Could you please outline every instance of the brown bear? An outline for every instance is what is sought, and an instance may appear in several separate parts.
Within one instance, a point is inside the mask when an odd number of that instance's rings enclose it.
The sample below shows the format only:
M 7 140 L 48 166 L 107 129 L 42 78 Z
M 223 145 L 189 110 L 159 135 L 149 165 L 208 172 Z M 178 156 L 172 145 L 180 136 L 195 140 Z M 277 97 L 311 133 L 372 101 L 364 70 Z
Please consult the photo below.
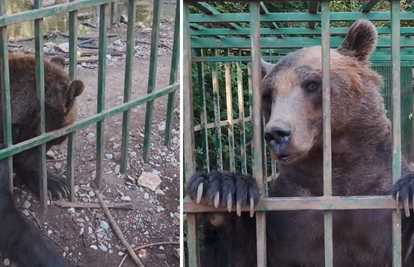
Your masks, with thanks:
M 5 159 L 0 164 L 0 251 L 2 256 L 11 258 L 21 266 L 36 267 L 56 267 L 67 266 L 63 259 L 51 244 L 37 228 L 27 222 L 20 212 L 16 208 L 9 188 L 10 182 L 8 178 L 9 170 Z M 9 60 L 12 138 L 13 144 L 27 140 L 40 134 L 40 102 L 36 94 L 36 66 L 35 55 L 9 54 Z M 82 81 L 78 80 L 71 81 L 64 69 L 64 58 L 58 56 L 44 61 L 45 87 L 45 128 L 47 132 L 72 124 L 74 120 L 74 100 L 84 91 L 84 85 Z M 39 164 L 40 159 L 36 147 L 17 154 L 13 156 L 13 168 L 16 175 L 38 196 L 40 191 Z M 49 195 L 56 197 L 66 196 L 68 191 L 64 178 L 48 169 L 47 174 Z M 63 136 L 46 143 L 47 151 L 53 145 L 62 143 L 68 136 Z M 3 138 L 3 124 L 2 109 L 0 109 L 0 121 L 1 129 L 0 133 L 1 147 L 4 147 Z
M 414 191 L 414 176 L 405 162 L 401 162 L 402 178 L 393 186 L 392 177 L 392 137 L 391 124 L 387 117 L 380 89 L 382 78 L 370 68 L 368 58 L 375 48 L 377 39 L 376 27 L 368 20 L 357 20 L 350 28 L 340 48 L 330 50 L 330 81 L 332 116 L 332 192 L 334 196 L 389 195 L 399 193 L 400 201 L 407 201 L 412 198 Z M 307 197 L 323 195 L 323 157 L 322 64 L 321 46 L 304 48 L 288 54 L 275 64 L 268 63 L 262 60 L 262 76 L 261 91 L 262 110 L 265 120 L 265 139 L 279 163 L 279 177 L 272 182 L 269 197 Z M 392 210 L 345 210 L 333 212 L 333 258 L 335 267 L 365 267 L 392 266 Z M 273 211 L 266 214 L 267 260 L 269 267 L 324 267 L 324 220 L 323 211 Z M 233 213 L 201 214 L 204 219 L 204 237 L 201 250 L 201 266 L 228 266 L 249 267 L 256 266 L 256 220 L 243 212 L 240 217 Z M 196 203 L 202 199 L 214 205 L 230 205 L 235 202 L 238 206 L 256 204 L 259 198 L 259 190 L 255 179 L 248 175 L 226 172 L 194 173 L 187 185 L 187 192 Z M 403 216 L 403 250 L 402 257 L 405 267 L 414 266 L 414 258 L 411 239 L 414 232 L 414 219 Z

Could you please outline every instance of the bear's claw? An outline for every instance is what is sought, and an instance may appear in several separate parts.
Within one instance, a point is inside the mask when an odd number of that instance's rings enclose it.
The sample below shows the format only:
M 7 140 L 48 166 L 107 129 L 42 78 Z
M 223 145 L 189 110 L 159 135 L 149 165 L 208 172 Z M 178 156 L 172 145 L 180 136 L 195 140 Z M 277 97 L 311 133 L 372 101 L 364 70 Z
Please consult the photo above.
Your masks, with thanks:
M 216 208 L 219 206 L 227 206 L 227 209 L 230 213 L 234 202 L 235 203 L 238 216 L 241 216 L 241 212 L 242 206 L 250 205 L 250 216 L 252 217 L 254 213 L 254 206 L 258 203 L 260 196 L 259 188 L 257 182 L 253 177 L 239 173 L 225 172 L 217 172 L 206 173 L 208 174 L 199 173 L 195 173 L 190 179 L 187 185 L 187 192 L 194 201 L 198 204 L 203 200 L 209 204 L 213 204 Z
M 393 187 L 393 196 L 396 200 L 397 204 L 397 210 L 399 210 L 399 204 L 402 200 L 404 207 L 405 214 L 408 218 L 410 215 L 410 211 L 409 207 L 410 199 L 412 200 L 412 203 L 414 203 L 414 173 L 409 173 L 396 182 Z M 413 207 L 413 212 L 414 210 L 414 205 Z

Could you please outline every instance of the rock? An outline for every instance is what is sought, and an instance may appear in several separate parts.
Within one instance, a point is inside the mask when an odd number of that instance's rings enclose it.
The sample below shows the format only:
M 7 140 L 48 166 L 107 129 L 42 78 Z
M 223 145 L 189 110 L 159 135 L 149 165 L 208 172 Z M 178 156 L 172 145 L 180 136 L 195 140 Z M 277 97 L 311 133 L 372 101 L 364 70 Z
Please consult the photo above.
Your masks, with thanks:
M 105 154 L 105 157 L 108 159 L 112 159 L 113 157 L 113 155 L 111 154 Z
M 47 49 L 51 49 L 55 47 L 56 47 L 56 43 L 50 42 L 46 42 L 45 44 L 44 42 L 44 47 L 49 48 Z
M 68 53 L 69 51 L 69 43 L 67 42 L 63 43 L 62 43 L 58 45 L 57 44 L 57 49 L 65 53 Z
M 98 250 L 98 247 L 95 245 L 92 245 L 89 247 L 95 250 Z
M 142 30 L 142 34 L 148 34 L 152 32 L 152 29 L 150 28 L 145 28 Z
M 161 196 L 165 195 L 165 194 L 162 190 L 158 188 L 158 189 L 155 190 L 156 195 L 160 195 Z
M 165 131 L 166 127 L 166 123 L 165 122 L 161 122 L 158 126 L 158 130 L 161 131 Z
M 108 230 L 109 228 L 108 222 L 107 224 L 105 221 L 100 221 L 100 227 L 105 230 Z
M 144 199 L 148 200 L 149 198 L 149 194 L 148 193 L 144 193 Z
M 124 257 L 124 253 L 120 251 L 118 252 L 118 256 L 122 257 L 123 255 Z
M 7 257 L 3 262 L 4 265 L 6 266 L 10 265 L 10 261 Z
M 50 150 L 46 152 L 46 154 L 48 157 L 55 158 L 55 153 L 51 150 Z
M 105 252 L 109 250 L 108 249 L 105 245 L 101 244 L 100 243 L 99 248 L 100 250 Z
M 137 152 L 134 151 L 130 153 L 130 156 L 134 158 L 135 157 L 137 156 Z
M 121 153 L 119 152 L 115 152 L 114 155 L 114 160 L 117 161 L 121 160 Z
M 23 203 L 22 207 L 25 209 L 29 209 L 31 205 L 31 203 L 27 200 Z
M 138 185 L 141 186 L 149 188 L 150 190 L 155 191 L 160 184 L 161 182 L 159 176 L 149 172 L 142 172 L 141 176 L 138 179 Z
M 121 198 L 122 201 L 130 202 L 131 200 L 130 196 L 124 196 L 122 197 Z
M 69 214 L 75 214 L 75 210 L 73 207 L 71 208 L 68 209 Z
M 118 163 L 115 167 L 115 174 L 119 174 L 120 170 L 120 166 Z
M 86 137 L 88 138 L 86 139 L 92 139 L 96 136 L 95 135 L 94 133 L 88 133 Z

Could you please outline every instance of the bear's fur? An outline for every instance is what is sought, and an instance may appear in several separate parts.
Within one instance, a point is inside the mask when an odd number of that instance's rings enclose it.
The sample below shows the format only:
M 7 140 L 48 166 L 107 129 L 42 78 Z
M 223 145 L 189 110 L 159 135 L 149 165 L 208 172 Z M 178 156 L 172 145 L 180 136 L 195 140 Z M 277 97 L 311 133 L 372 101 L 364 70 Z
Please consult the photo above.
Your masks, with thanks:
M 370 68 L 367 59 L 376 47 L 377 32 L 373 24 L 366 20 L 358 20 L 351 26 L 340 48 L 330 50 L 330 66 L 332 154 L 332 195 L 338 196 L 387 195 L 399 193 L 400 201 L 411 199 L 414 192 L 414 176 L 405 162 L 401 162 L 402 178 L 393 187 L 392 178 L 392 137 L 391 124 L 386 115 L 383 99 L 380 93 L 381 77 Z M 279 177 L 273 181 L 269 197 L 307 197 L 323 195 L 323 137 L 322 84 L 322 61 L 321 46 L 300 49 L 283 57 L 276 65 L 262 61 L 262 110 L 266 121 L 265 138 L 274 156 L 279 162 Z M 336 267 L 361 267 L 392 266 L 392 210 L 345 210 L 333 212 L 333 260 Z M 267 241 L 267 259 L 269 267 L 324 267 L 324 220 L 323 211 L 274 211 L 267 213 L 266 221 Z M 244 212 L 240 217 L 233 213 L 201 214 L 204 219 L 204 240 L 201 251 L 201 266 L 228 266 L 249 267 L 256 266 L 256 220 Z M 258 201 L 257 185 L 254 178 L 236 173 L 213 172 L 206 174 L 195 173 L 188 182 L 187 191 L 194 200 L 198 201 L 202 198 L 211 203 L 226 205 L 228 200 L 244 205 Z M 402 257 L 405 267 L 414 266 L 414 256 L 412 251 L 413 219 L 402 216 L 403 250 Z
M 22 266 L 39 267 L 62 267 L 66 264 L 61 256 L 39 230 L 30 224 L 26 220 L 16 208 L 10 190 L 10 182 L 8 178 L 9 171 L 6 160 L 0 160 L 0 251 L 2 256 L 11 258 Z M 35 55 L 9 54 L 10 89 L 12 134 L 12 143 L 14 144 L 27 140 L 40 134 L 40 102 L 36 94 L 36 66 Z M 83 92 L 84 88 L 83 82 L 79 80 L 71 81 L 64 69 L 64 58 L 59 57 L 44 60 L 45 84 L 45 128 L 46 132 L 61 128 L 74 123 L 74 106 L 75 98 Z M 13 169 L 16 174 L 37 196 L 40 192 L 39 165 L 40 158 L 36 147 L 17 154 L 13 156 Z M 56 198 L 67 194 L 68 190 L 64 178 L 48 169 L 47 173 L 49 194 Z M 47 151 L 51 146 L 62 143 L 68 136 L 63 136 L 46 143 Z M 0 108 L 0 133 L 1 147 L 4 148 L 3 137 L 3 125 L 2 108 Z

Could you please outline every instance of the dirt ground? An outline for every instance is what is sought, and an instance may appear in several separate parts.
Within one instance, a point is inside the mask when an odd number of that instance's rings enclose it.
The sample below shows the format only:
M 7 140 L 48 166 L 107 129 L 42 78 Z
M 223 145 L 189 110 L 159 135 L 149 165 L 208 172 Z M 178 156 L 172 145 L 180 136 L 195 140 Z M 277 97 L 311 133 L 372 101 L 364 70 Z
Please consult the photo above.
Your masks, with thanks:
M 179 138 L 179 89 L 175 99 L 172 142 L 169 150 L 164 144 L 167 98 L 166 96 L 154 101 L 154 110 L 152 123 L 150 160 L 147 164 L 142 160 L 146 104 L 131 109 L 128 170 L 125 175 L 119 173 L 122 132 L 122 113 L 104 120 L 104 140 L 103 187 L 102 194 L 108 203 L 132 203 L 132 209 L 110 209 L 110 210 L 126 239 L 134 248 L 157 242 L 170 242 L 170 244 L 158 245 L 135 251 L 146 266 L 179 266 L 179 221 L 180 169 L 179 158 L 180 153 Z M 118 266 L 127 252 L 114 232 L 102 209 L 82 208 L 63 208 L 55 205 L 53 200 L 49 206 L 47 215 L 42 218 L 38 199 L 15 179 L 15 196 L 16 204 L 27 218 L 43 231 L 56 245 L 63 255 L 76 265 L 89 267 Z M 92 189 L 96 171 L 96 125 L 92 125 L 76 132 L 75 187 L 77 203 L 99 203 Z M 78 64 L 78 76 L 85 84 L 85 92 L 77 99 L 77 119 L 82 120 L 96 113 L 98 73 L 96 63 Z M 125 56 L 108 56 L 106 76 L 106 109 L 122 104 L 125 67 Z M 171 52 L 174 22 L 172 18 L 163 20 L 160 35 L 160 44 L 158 58 L 156 90 L 168 85 L 171 60 Z M 150 46 L 136 41 L 136 51 L 134 55 L 132 93 L 132 98 L 137 98 L 146 94 L 148 78 Z M 53 147 L 48 155 L 54 159 L 48 160 L 48 167 L 61 174 L 66 175 L 66 156 L 67 146 L 66 142 L 60 146 Z M 126 36 L 126 24 L 116 24 L 108 31 L 118 35 L 108 40 L 108 45 L 121 46 L 125 44 Z M 143 172 L 147 172 L 160 179 L 160 184 L 155 191 L 136 183 Z M 147 28 L 137 25 L 136 30 L 136 40 L 151 42 L 151 31 Z M 0 266 L 16 266 L 7 259 L 0 258 Z M 127 267 L 136 266 L 129 256 L 121 266 Z M 31 46 L 27 43 L 26 49 Z

